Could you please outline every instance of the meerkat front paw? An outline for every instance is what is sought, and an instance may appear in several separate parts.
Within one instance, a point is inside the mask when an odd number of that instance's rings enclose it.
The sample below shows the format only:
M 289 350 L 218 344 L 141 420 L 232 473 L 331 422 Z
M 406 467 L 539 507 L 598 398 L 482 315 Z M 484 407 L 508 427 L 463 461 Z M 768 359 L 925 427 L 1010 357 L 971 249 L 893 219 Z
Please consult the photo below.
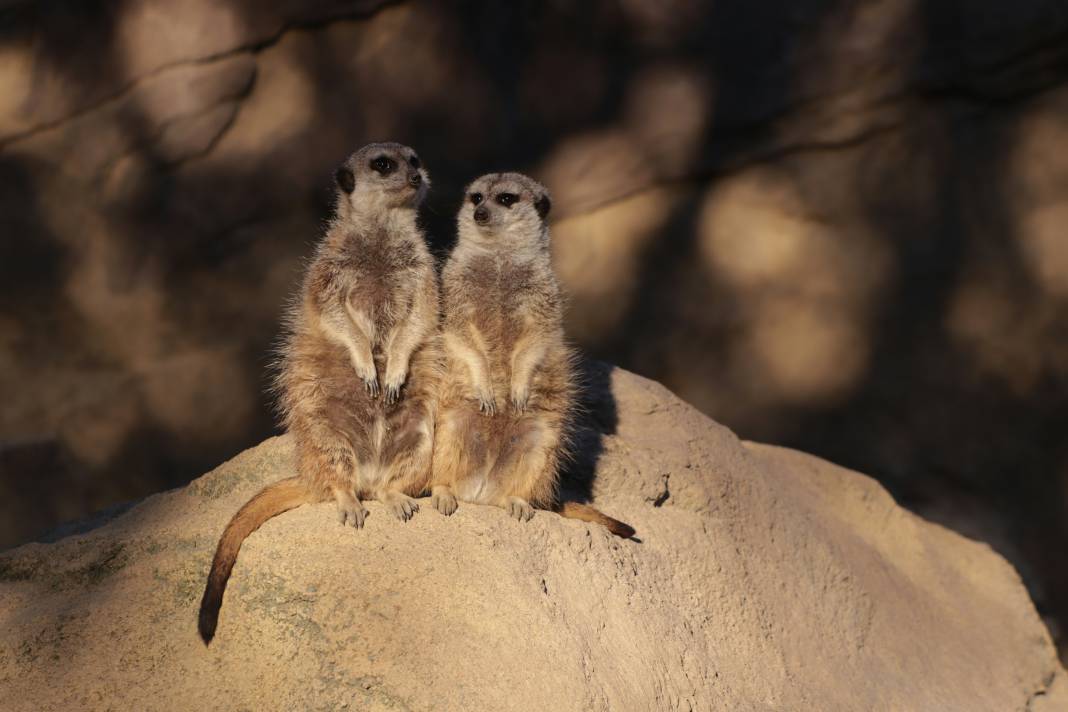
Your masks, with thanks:
M 399 492 L 387 492 L 380 497 L 381 501 L 385 504 L 396 517 L 402 521 L 408 521 L 419 510 L 419 506 L 416 500 Z
M 405 380 L 403 376 L 398 378 L 396 377 L 391 378 L 387 377 L 384 390 L 384 398 L 387 405 L 392 405 L 400 400 L 402 390 Z
M 529 393 L 526 391 L 513 391 L 511 395 L 511 402 L 514 412 L 519 413 L 524 413 L 527 409 L 529 401 Z
M 478 398 L 480 411 L 483 415 L 491 417 L 495 415 L 497 411 L 497 405 L 495 400 L 492 395 L 483 395 Z
M 451 516 L 457 509 L 457 500 L 447 487 L 433 487 L 431 500 L 434 507 L 442 514 L 446 516 Z
M 534 517 L 534 511 L 530 504 L 524 499 L 517 497 L 509 497 L 506 503 L 505 508 L 511 516 L 515 517 L 518 521 L 528 521 Z
M 376 375 L 370 376 L 361 376 L 367 392 L 371 398 L 377 398 L 380 392 L 378 380 Z

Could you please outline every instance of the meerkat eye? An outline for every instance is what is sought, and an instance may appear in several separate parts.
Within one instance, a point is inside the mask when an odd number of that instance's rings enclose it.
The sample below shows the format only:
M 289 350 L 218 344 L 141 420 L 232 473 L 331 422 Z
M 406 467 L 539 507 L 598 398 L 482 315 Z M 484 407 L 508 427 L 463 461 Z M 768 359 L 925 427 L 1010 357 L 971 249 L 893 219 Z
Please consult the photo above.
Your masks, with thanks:
M 421 164 L 420 159 L 414 155 L 410 157 L 409 162 L 410 166 L 415 169 L 419 169 Z
M 520 199 L 516 194 L 508 193 L 501 193 L 497 195 L 496 200 L 499 204 L 505 207 L 510 207 Z
M 395 162 L 390 158 L 383 156 L 379 156 L 371 161 L 370 167 L 383 176 L 387 175 L 395 169 Z
M 473 205 L 477 206 L 482 203 L 483 199 L 483 194 L 475 192 L 470 195 L 470 200 Z

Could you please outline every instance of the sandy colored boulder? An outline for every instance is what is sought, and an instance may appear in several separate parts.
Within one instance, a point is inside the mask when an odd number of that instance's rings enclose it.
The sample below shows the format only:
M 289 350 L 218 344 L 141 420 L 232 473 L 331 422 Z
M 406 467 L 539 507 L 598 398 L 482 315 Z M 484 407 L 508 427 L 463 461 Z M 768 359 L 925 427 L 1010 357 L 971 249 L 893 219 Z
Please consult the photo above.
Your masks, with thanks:
M 151 497 L 100 527 L 48 544 L 29 544 L 0 556 L 0 696 L 6 710 L 682 710 L 1060 710 L 1068 708 L 1068 686 L 1048 636 L 1014 570 L 989 548 L 922 520 L 897 506 L 874 480 L 796 451 L 744 442 L 655 384 L 621 370 L 593 367 L 592 424 L 583 453 L 596 461 L 595 503 L 636 526 L 642 542 L 618 540 L 597 527 L 543 513 L 522 525 L 497 508 L 465 506 L 449 520 L 427 507 L 406 525 L 392 518 L 376 502 L 363 532 L 337 526 L 331 505 L 305 506 L 269 522 L 247 540 L 232 577 L 214 644 L 206 649 L 196 636 L 196 606 L 216 538 L 230 515 L 261 485 L 291 473 L 292 442 L 280 436 L 251 449 L 184 488 Z

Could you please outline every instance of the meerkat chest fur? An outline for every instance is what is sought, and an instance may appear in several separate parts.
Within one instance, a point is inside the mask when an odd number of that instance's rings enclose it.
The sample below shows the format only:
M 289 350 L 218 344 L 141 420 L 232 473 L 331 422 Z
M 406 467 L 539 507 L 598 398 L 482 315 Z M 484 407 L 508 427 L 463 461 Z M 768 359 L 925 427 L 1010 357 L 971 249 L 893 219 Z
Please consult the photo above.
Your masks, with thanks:
M 485 308 L 474 309 L 471 316 L 474 324 L 496 348 L 493 353 L 501 358 L 515 345 L 521 334 L 519 326 L 531 317 L 532 293 L 545 291 L 546 287 L 539 283 L 536 266 L 528 262 L 518 262 L 503 256 L 486 255 L 474 258 L 464 266 L 461 276 L 463 290 L 468 293 L 464 296 L 474 305 L 484 305 Z
M 368 335 L 376 346 L 380 346 L 384 338 L 411 309 L 414 297 L 422 281 L 430 277 L 431 271 L 429 254 L 414 230 L 406 234 L 392 234 L 387 226 L 377 226 L 365 232 L 352 232 L 329 256 L 347 310 L 365 318 Z

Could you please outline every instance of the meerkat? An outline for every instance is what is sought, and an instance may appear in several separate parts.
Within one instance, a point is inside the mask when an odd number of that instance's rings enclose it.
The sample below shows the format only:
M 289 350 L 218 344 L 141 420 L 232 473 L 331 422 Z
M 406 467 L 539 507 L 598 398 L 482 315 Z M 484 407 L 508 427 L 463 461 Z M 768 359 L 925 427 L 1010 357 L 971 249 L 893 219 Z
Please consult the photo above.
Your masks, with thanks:
M 336 173 L 336 213 L 306 270 L 301 291 L 287 314 L 275 385 L 281 421 L 294 440 L 298 475 L 266 487 L 243 506 L 228 524 L 218 544 L 200 607 L 198 629 L 206 645 L 214 636 L 225 587 L 243 540 L 271 517 L 306 503 L 334 500 L 340 523 L 362 529 L 367 513 L 361 499 L 380 499 L 399 519 L 408 520 L 419 507 L 412 497 L 423 493 L 428 485 L 435 415 L 434 397 L 441 358 L 438 342 L 438 287 L 432 259 L 416 220 L 416 210 L 426 194 L 430 180 L 413 149 L 394 143 L 375 143 L 357 150 Z
M 440 381 L 431 483 L 432 503 L 443 515 L 453 514 L 459 501 L 500 506 L 521 521 L 530 521 L 536 508 L 555 510 L 564 516 L 602 524 L 619 537 L 633 537 L 634 529 L 584 504 L 558 501 L 558 484 L 577 396 L 573 354 L 564 337 L 562 296 L 550 263 L 547 218 L 552 203 L 546 188 L 530 178 L 516 173 L 483 175 L 469 186 L 458 219 L 458 243 L 444 266 L 442 281 L 443 308 L 442 337 L 446 361 L 444 376 Z

